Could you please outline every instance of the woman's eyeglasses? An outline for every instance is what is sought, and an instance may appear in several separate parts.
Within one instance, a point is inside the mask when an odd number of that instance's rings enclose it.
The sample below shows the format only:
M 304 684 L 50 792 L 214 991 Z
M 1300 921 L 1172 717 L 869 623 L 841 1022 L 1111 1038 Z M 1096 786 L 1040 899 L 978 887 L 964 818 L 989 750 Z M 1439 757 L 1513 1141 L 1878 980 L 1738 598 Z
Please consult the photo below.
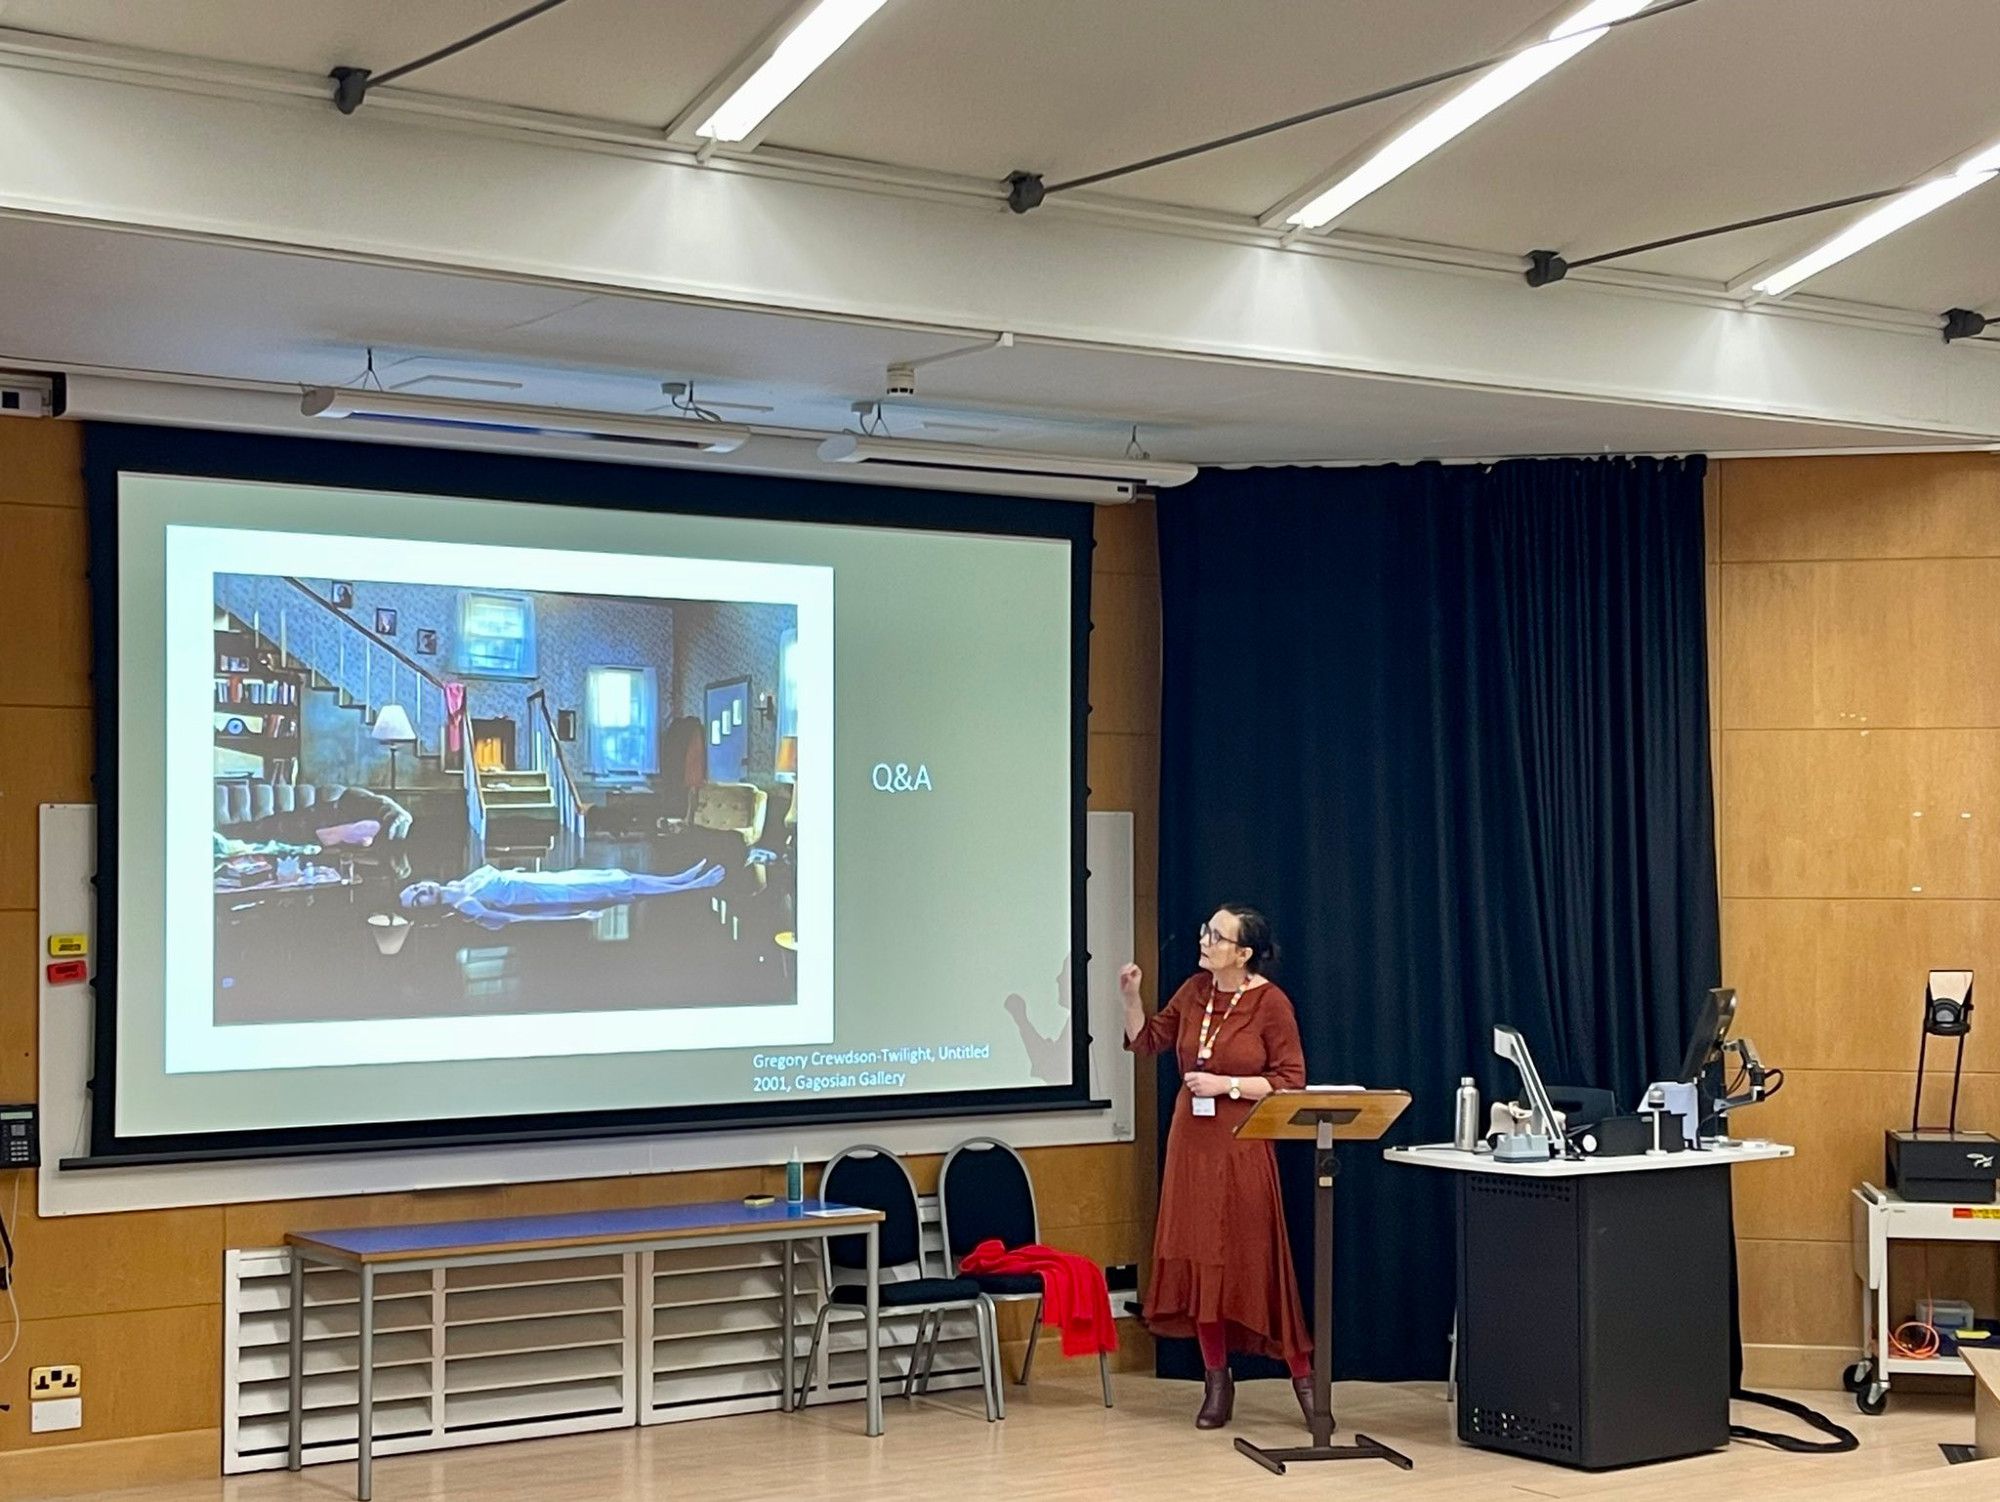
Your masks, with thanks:
M 1198 929 L 1199 942 L 1203 945 L 1218 944 L 1244 948 L 1239 937 L 1225 934 L 1204 922 Z

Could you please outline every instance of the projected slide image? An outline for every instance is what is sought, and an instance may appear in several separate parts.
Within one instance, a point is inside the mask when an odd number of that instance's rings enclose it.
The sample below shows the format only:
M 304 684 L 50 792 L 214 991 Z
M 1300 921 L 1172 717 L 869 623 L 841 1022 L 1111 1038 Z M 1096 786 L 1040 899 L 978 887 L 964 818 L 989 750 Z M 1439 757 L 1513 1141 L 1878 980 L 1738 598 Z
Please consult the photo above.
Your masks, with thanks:
M 908 1109 L 908 1103 L 1069 1105 L 1086 1098 L 1080 769 L 1088 518 L 1052 509 L 981 508 L 928 528 L 904 499 L 839 503 L 837 519 L 768 516 L 721 514 L 685 475 L 605 471 L 608 504 L 536 501 L 525 470 L 511 500 L 396 489 L 406 459 L 386 449 L 350 476 L 350 444 L 300 446 L 324 485 L 141 470 L 97 456 L 92 574 L 109 598 L 113 676 L 105 682 L 100 873 L 113 876 L 98 1024 L 116 1052 L 107 1144 L 272 1147 L 271 1133 L 314 1134 L 303 1146 L 406 1143 L 416 1122 L 476 1137 L 574 1126 L 672 1128 Z M 434 486 L 449 460 L 431 454 L 408 477 Z
M 308 1024 L 796 1007 L 797 869 L 819 826 L 800 822 L 797 768 L 824 748 L 801 734 L 796 604 L 584 593 L 485 581 L 458 567 L 437 583 L 214 569 L 211 683 L 187 683 L 212 723 L 213 1028 L 229 1030 Z M 477 1035 L 464 1036 L 463 1057 L 488 1052 Z

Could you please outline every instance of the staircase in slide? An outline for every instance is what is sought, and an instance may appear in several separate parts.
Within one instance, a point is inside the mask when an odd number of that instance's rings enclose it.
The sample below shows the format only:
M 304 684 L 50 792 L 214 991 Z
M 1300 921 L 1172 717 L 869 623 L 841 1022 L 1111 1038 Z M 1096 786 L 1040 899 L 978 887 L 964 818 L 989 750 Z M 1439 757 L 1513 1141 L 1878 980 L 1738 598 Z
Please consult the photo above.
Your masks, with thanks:
M 236 626 L 275 651 L 281 665 L 301 675 L 305 692 L 330 699 L 337 710 L 356 714 L 365 730 L 374 728 L 385 705 L 401 705 L 410 720 L 416 742 L 407 749 L 416 777 L 427 771 L 442 782 L 465 778 L 468 826 L 494 853 L 547 853 L 559 835 L 582 836 L 588 810 L 569 768 L 544 690 L 528 695 L 525 766 L 477 766 L 470 702 L 462 701 L 454 714 L 444 681 L 304 581 L 295 577 L 229 575 L 216 578 L 218 605 Z M 458 751 L 447 758 L 448 727 L 456 721 Z

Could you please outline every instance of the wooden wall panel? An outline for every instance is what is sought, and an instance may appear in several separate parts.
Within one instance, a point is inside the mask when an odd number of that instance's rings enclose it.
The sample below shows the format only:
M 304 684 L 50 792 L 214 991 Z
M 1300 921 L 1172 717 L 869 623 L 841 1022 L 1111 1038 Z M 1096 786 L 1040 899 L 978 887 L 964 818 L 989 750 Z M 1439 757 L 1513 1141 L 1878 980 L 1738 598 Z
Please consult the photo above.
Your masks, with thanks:
M 2000 596 L 2000 558 L 1950 560 L 1883 560 L 1731 565 L 1721 571 L 1721 649 L 1730 663 L 1721 722 L 1731 728 L 1858 728 L 1872 725 L 1960 727 L 2000 725 L 2000 675 L 1988 670 L 2000 657 L 2000 614 L 1990 603 Z
M 1102 575 L 1094 592 L 1090 682 L 1091 733 L 1109 732 L 1157 740 L 1160 712 L 1159 600 L 1156 592 L 1133 586 L 1141 576 Z
M 2000 898 L 2000 729 L 1930 730 L 1875 728 L 1864 731 L 1723 731 L 1721 891 L 1731 897 L 1863 897 Z
M 7 958 L 0 966 L 0 1100 L 19 1102 L 38 1098 L 35 1052 L 37 1025 L 37 992 L 42 960 L 36 914 L 28 912 L 0 911 L 0 954 Z
M 2000 1258 L 1996 1258 L 1992 1244 L 1911 1242 L 1893 1244 L 1890 1257 L 1891 1318 L 1905 1318 L 1924 1297 L 1966 1298 L 1988 1318 L 2000 1299 Z
M 1720 735 L 1716 774 L 1725 979 L 1740 989 L 1743 1030 L 1788 1077 L 1784 1092 L 1738 1127 L 1798 1144 L 1796 1161 L 1738 1176 L 1744 1321 L 1751 1369 L 1765 1381 L 1832 1382 L 1853 1353 L 1858 1289 L 1848 1265 L 1848 1204 L 1856 1182 L 1881 1182 L 1883 1130 L 1909 1122 L 1924 971 L 1967 966 L 1989 979 L 2000 974 L 2000 806 L 2000 621 L 1987 606 L 2000 584 L 2000 462 L 1987 455 L 1724 462 L 1715 471 L 1719 566 L 1713 574 L 1713 695 Z M 1999 1295 L 1991 1263 L 1945 1251 L 1929 1257 L 1898 1254 L 1892 1269 L 1892 1311 L 1901 1319 L 1924 1292 L 1970 1297 L 1990 1314 Z M 1978 1029 L 1973 1035 L 1962 1114 L 1967 1125 L 2000 1126 L 2000 1029 Z M 1933 1071 L 1928 1117 L 1941 1118 L 1949 1099 L 1944 1072 Z
M 534 1213 L 531 1208 L 513 1212 L 506 1201 L 510 1186 L 496 1185 L 457 1189 L 442 1189 L 386 1195 L 317 1198 L 223 1206 L 223 1246 L 233 1248 L 258 1248 L 282 1245 L 287 1232 L 490 1217 L 514 1213 Z
M 1159 577 L 1156 503 L 1149 500 L 1125 506 L 1098 507 L 1093 514 L 1095 547 L 1093 555 L 1093 572 L 1100 575 L 1117 574 Z
M 85 573 L 85 524 L 79 510 L 33 506 L 0 506 L 0 554 L 10 561 L 4 589 L 0 589 L 0 641 L 33 649 L 0 651 L 0 703 L 11 705 L 86 706 L 90 703 L 90 602 Z
M 1813 580 L 1817 564 L 1771 564 L 1718 566 L 1711 575 L 1711 692 L 1717 728 L 1792 728 L 1817 725 L 1812 668 L 1816 625 Z
M 220 1420 L 221 1308 L 218 1299 L 205 1305 L 25 1322 L 20 1346 L 7 1370 L 12 1412 L 0 1414 L 0 1451 L 215 1428 Z M 82 1430 L 31 1435 L 25 1385 L 30 1367 L 62 1363 L 82 1366 L 85 1426 Z M 219 1292 L 220 1262 L 212 1271 Z M 131 1269 L 129 1276 L 142 1277 L 144 1269 Z
M 1837 1345 L 1854 1341 L 1858 1322 L 1859 1285 L 1851 1270 L 1851 1253 L 1844 1243 L 1742 1239 L 1738 1249 L 1738 1271 L 1745 1343 Z
M 119 1215 L 40 1219 L 30 1209 L 34 1187 L 29 1184 L 14 1235 L 17 1247 L 16 1291 L 24 1320 L 34 1321 L 209 1304 L 219 1301 L 224 1214 L 218 1206 Z
M 782 1164 L 557 1183 L 521 1184 L 505 1188 L 503 1215 L 557 1214 L 572 1210 L 628 1208 L 637 1206 L 739 1200 L 746 1196 L 767 1193 L 782 1196 L 785 1191 L 785 1171 Z M 808 1185 L 814 1181 L 809 1171 Z
M 1850 1236 L 1850 1192 L 1862 1182 L 1883 1183 L 1884 1130 L 1908 1123 L 1914 1092 L 1913 1072 L 1788 1070 L 1782 1093 L 1746 1116 L 1737 1129 L 1797 1145 L 1796 1159 L 1739 1171 L 1735 1179 L 1738 1234 L 1755 1239 L 1795 1239 L 1846 1243 Z M 2000 1076 L 1982 1075 L 1966 1079 L 1961 1110 L 1967 1123 L 2000 1122 Z
M 1159 783 L 1159 743 L 1157 735 L 1092 734 L 1089 739 L 1091 809 L 1128 810 L 1134 813 L 1134 892 L 1141 906 L 1150 903 L 1156 893 Z
M 183 1458 L 194 1449 L 216 1456 L 221 1260 L 226 1247 L 277 1245 L 287 1230 L 734 1197 L 755 1191 L 782 1192 L 782 1166 L 749 1169 L 208 1208 L 40 1222 L 24 1210 L 20 1239 L 23 1345 L 0 1377 L 0 1401 L 15 1404 L 0 1420 L 0 1469 L 43 1462 L 5 1452 L 66 1446 L 77 1461 L 63 1481 L 69 1491 L 90 1494 L 126 1477 L 134 1450 L 118 1442 L 148 1435 Z M 68 423 L 0 422 L 0 550 L 12 569 L 0 598 L 0 946 L 13 957 L 0 980 L 0 1099 L 34 1099 L 35 976 L 40 962 L 36 909 L 37 805 L 90 799 L 92 754 L 80 427 Z M 1151 504 L 1095 512 L 1100 544 L 1093 556 L 1097 721 L 1089 743 L 1094 808 L 1131 809 L 1136 818 L 1137 953 L 1150 965 L 1156 931 L 1158 566 Z M 1106 1258 L 1143 1261 L 1151 1232 L 1154 1190 L 1151 1075 L 1141 1070 L 1136 1143 L 1032 1150 L 1028 1155 L 1051 1238 Z M 25 1377 L 30 1365 L 77 1361 L 85 1367 L 85 1429 L 30 1438 Z M 1150 1343 L 1134 1331 L 1119 1359 L 1127 1369 L 1150 1364 Z M 913 1164 L 921 1184 L 934 1187 L 938 1159 Z
M 1828 559 L 2000 557 L 2000 460 L 1989 454 L 1927 456 L 1889 455 L 1838 458 L 1725 461 L 1722 465 L 1721 559 L 1725 562 Z
M 92 792 L 91 713 L 86 709 L 0 706 L 0 909 L 31 910 L 37 907 L 39 805 L 43 803 L 88 801 Z M 0 650 L 34 650 L 31 642 L 17 642 Z
M 1755 1040 L 1765 1057 L 1790 1069 L 1915 1070 L 1918 1054 L 1920 1008 L 1926 972 L 1932 968 L 1968 968 L 2000 985 L 2000 902 L 1870 900 L 1854 901 L 1729 899 L 1723 903 L 1724 975 L 1740 993 L 1740 1030 Z M 1981 1027 L 1967 1040 L 1966 1067 L 1975 1072 L 2000 1072 L 2000 1026 Z M 1931 1051 L 1934 1068 L 1941 1053 L 1949 1063 L 1950 1048 Z
M 1091 808 L 1134 812 L 1134 888 L 1142 930 L 1150 927 L 1157 872 L 1160 657 L 1160 604 L 1155 506 L 1151 501 L 1128 506 L 1099 507 L 1094 514 L 1097 547 L 1094 555 L 1090 770 Z M 1137 953 L 1148 955 L 1153 951 L 1143 943 Z
M 1128 1170 L 1131 1151 L 1124 1145 L 1034 1149 L 1028 1156 L 1036 1190 L 1039 1215 L 1044 1233 L 1069 1250 L 1069 1235 L 1075 1228 L 1120 1224 L 1138 1219 L 1146 1210 L 1138 1191 L 1138 1176 Z
M 46 1502 L 61 1498 L 102 1498 L 108 1493 L 133 1488 L 183 1482 L 213 1487 L 221 1450 L 221 1434 L 216 1428 L 122 1439 L 54 1445 L 34 1450 L 8 1450 L 0 1439 L 0 1497 Z
M 85 502 L 82 474 L 82 428 L 79 424 L 9 419 L 0 438 L 0 506 L 21 505 L 64 508 L 82 512 Z

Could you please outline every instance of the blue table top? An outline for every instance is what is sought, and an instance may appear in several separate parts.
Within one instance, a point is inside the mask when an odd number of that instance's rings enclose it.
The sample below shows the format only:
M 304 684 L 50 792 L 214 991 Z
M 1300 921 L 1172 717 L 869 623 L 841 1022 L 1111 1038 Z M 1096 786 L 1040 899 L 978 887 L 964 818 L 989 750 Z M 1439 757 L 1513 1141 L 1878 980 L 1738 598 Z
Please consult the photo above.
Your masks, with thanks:
M 359 1261 L 409 1260 L 457 1254 L 476 1254 L 507 1249 L 534 1250 L 569 1245 L 586 1246 L 736 1233 L 753 1240 L 757 1231 L 825 1224 L 829 1232 L 883 1219 L 878 1211 L 815 1200 L 792 1206 L 781 1201 L 755 1208 L 736 1200 L 503 1218 L 289 1233 L 287 1243 L 321 1248 Z

